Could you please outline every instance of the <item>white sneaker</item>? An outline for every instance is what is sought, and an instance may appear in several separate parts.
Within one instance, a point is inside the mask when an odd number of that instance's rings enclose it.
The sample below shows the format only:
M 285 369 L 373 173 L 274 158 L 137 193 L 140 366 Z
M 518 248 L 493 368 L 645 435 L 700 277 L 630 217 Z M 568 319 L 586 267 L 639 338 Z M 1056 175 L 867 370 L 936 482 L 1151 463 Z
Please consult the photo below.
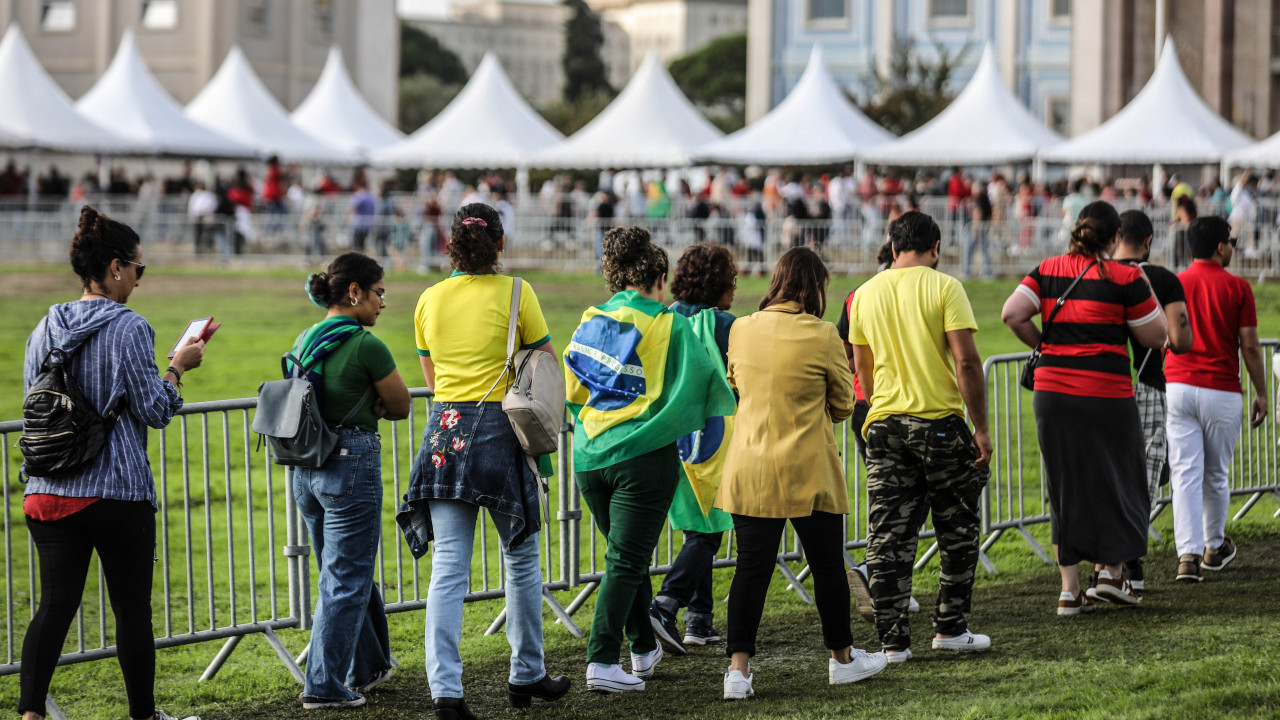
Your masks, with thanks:
M 364 685 L 358 687 L 352 688 L 355 692 L 361 693 L 365 693 L 375 688 L 388 681 L 393 676 L 394 668 L 389 667 L 377 673 Z
M 631 654 L 631 658 L 632 674 L 638 678 L 650 678 L 654 673 L 656 666 L 663 656 L 663 650 L 661 644 L 658 644 L 653 651 L 641 655 Z
M 179 720 L 179 719 L 163 711 L 156 709 L 154 712 L 154 716 L 153 720 Z M 189 716 L 181 720 L 200 720 L 199 716 Z
M 853 683 L 868 678 L 881 672 L 889 664 L 884 652 L 869 653 L 855 648 L 851 648 L 851 663 L 840 663 L 834 658 L 829 658 L 829 684 L 835 685 Z
M 752 686 L 753 674 L 744 676 L 741 671 L 731 670 L 724 675 L 724 692 L 723 696 L 725 700 L 740 700 L 754 697 L 754 691 Z
M 978 652 L 987 650 L 992 646 L 989 636 L 977 634 L 967 631 L 963 634 L 950 638 L 933 638 L 932 645 L 933 650 L 947 650 L 963 652 Z
M 615 693 L 633 691 L 642 691 L 646 688 L 644 681 L 632 674 L 625 672 L 619 664 L 614 664 L 607 666 L 602 666 L 596 663 L 589 663 L 587 667 L 586 682 L 587 690 L 606 693 Z
M 912 651 L 908 648 L 900 651 L 884 651 L 887 662 L 892 664 L 903 663 L 909 660 L 913 657 Z

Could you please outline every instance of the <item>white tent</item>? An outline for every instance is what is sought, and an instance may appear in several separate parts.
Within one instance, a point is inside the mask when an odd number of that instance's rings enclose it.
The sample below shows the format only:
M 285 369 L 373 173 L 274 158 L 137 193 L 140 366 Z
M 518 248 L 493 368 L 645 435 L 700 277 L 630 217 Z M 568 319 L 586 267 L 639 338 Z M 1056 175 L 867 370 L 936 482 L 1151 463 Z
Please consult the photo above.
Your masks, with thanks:
M 234 157 L 252 157 L 256 153 L 249 146 L 208 129 L 185 116 L 180 105 L 167 94 L 147 68 L 137 47 L 132 30 L 126 30 L 113 61 L 101 78 L 75 105 L 82 114 L 118 134 L 134 141 L 157 154 Z
M 495 55 L 487 53 L 466 86 L 442 112 L 400 144 L 371 153 L 376 164 L 393 167 L 484 168 L 518 167 L 526 156 L 560 143 L 564 137 L 530 107 L 511 84 Z
M 405 136 L 373 110 L 357 90 L 346 69 L 340 48 L 335 44 L 330 50 L 326 64 L 313 89 L 290 116 L 294 124 L 316 136 L 322 137 L 331 144 L 366 157 L 373 151 L 399 143 Z
M 650 53 L 621 94 L 593 120 L 562 144 L 531 157 L 529 167 L 556 168 L 663 168 L 684 167 L 690 163 L 696 150 L 722 137 L 722 133 L 703 117 L 681 92 L 654 53 Z
M 749 126 L 696 151 L 696 159 L 739 164 L 753 163 L 794 165 L 827 164 L 851 160 L 867 148 L 893 140 L 894 136 L 867 118 L 848 99 L 832 78 L 824 63 L 821 48 L 815 46 L 806 69 L 797 84 L 782 102 L 769 113 Z
M 1173 42 L 1170 38 L 1165 41 L 1163 51 L 1152 76 L 1137 96 L 1108 121 L 1093 129 L 1042 153 L 1041 158 L 1048 162 L 1068 164 L 1098 163 L 1109 164 L 1194 164 L 1219 162 L 1225 153 L 1247 147 L 1253 141 L 1207 107 L 1185 77 L 1177 58 Z
M 937 117 L 898 140 L 875 147 L 862 154 L 862 159 L 869 162 L 903 166 L 992 165 L 1029 161 L 1040 151 L 1061 142 L 1062 138 L 1032 116 L 1016 97 L 1009 91 L 1000 75 L 994 51 L 987 45 L 974 75 L 966 87 Z
M 0 132 L 18 138 L 18 144 L 56 151 L 79 153 L 133 153 L 147 150 L 132 141 L 118 135 L 86 118 L 77 111 L 70 98 L 55 82 L 38 62 L 17 25 L 12 23 L 0 44 Z
M 1280 132 L 1260 142 L 1226 154 L 1223 159 L 1223 165 L 1227 168 L 1235 167 L 1256 168 L 1280 168 Z
M 308 133 L 292 123 L 286 112 L 254 72 L 240 49 L 233 46 L 222 65 L 209 82 L 186 107 L 186 115 L 204 126 L 248 145 L 264 156 L 275 154 L 285 161 L 309 163 L 356 164 L 360 158 L 353 152 L 330 145 Z

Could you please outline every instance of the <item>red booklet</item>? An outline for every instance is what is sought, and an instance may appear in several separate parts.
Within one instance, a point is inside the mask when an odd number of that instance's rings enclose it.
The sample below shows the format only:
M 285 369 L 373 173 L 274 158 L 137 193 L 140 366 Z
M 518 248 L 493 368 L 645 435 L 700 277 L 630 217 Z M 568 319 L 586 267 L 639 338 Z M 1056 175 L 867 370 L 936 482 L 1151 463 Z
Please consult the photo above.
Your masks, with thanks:
M 177 342 L 170 351 L 166 357 L 171 359 L 175 356 L 179 348 L 187 344 L 193 337 L 208 342 L 221 324 L 213 322 L 213 317 L 195 319 L 190 322 Z

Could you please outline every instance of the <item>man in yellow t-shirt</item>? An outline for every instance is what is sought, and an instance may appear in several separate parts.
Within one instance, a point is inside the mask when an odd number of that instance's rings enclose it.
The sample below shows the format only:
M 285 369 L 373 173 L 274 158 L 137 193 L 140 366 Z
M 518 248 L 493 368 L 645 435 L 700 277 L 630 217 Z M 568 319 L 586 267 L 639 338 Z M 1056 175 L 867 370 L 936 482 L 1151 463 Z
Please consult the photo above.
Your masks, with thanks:
M 981 651 L 990 647 L 990 637 L 969 632 L 967 618 L 979 548 L 979 496 L 986 483 L 992 449 L 986 421 L 986 384 L 973 336 L 977 328 L 969 302 L 960 282 L 937 271 L 941 235 L 938 226 L 927 214 L 908 211 L 889 227 L 895 265 L 862 285 L 851 303 L 849 336 L 857 372 L 871 405 L 863 432 L 867 442 L 869 539 L 866 557 L 877 631 L 890 662 L 903 662 L 911 657 L 908 608 L 919 527 L 931 510 L 941 556 L 940 589 L 933 621 L 936 650 Z M 972 434 L 964 418 L 965 406 L 975 424 Z

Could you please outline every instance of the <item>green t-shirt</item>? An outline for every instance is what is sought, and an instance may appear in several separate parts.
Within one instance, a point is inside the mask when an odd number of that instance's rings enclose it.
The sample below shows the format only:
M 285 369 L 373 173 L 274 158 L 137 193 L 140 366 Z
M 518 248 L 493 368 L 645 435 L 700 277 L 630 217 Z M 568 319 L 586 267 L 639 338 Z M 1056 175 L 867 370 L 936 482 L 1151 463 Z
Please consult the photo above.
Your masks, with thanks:
M 396 367 L 393 357 L 384 342 L 365 329 L 344 342 L 324 360 L 323 376 L 322 415 L 327 425 L 337 425 L 372 384 L 387 377 Z M 348 425 L 376 433 L 378 419 L 372 408 L 377 397 L 374 391 Z

